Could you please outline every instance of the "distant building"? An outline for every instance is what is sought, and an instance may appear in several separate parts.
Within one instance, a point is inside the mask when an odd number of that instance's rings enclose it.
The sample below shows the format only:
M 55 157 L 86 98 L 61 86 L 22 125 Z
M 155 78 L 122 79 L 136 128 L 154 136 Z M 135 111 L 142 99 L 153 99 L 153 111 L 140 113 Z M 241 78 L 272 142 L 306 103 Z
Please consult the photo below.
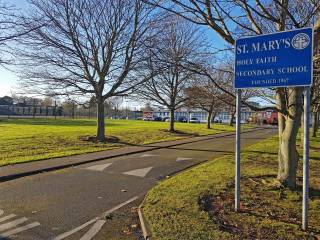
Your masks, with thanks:
M 176 111 L 174 115 L 175 120 L 178 121 L 180 117 L 181 118 L 184 117 L 188 119 L 192 118 L 196 118 L 201 122 L 205 123 L 207 120 L 208 113 L 204 111 L 198 110 L 191 110 L 189 111 Z M 213 120 L 213 121 L 217 121 L 225 123 L 229 123 L 230 119 L 231 119 L 231 115 L 230 111 L 226 110 L 223 110 L 217 114 Z M 157 117 L 166 118 L 170 117 L 170 112 L 167 110 L 161 110 L 163 111 L 144 112 L 144 114 L 142 115 L 149 117 L 149 118 L 154 117 L 152 118 Z M 241 116 L 241 120 L 242 122 L 246 122 L 250 119 L 249 118 L 253 116 L 255 112 L 252 111 L 245 107 L 243 108 L 242 109 Z
M 250 123 L 273 124 L 278 124 L 278 116 L 277 112 L 273 111 L 263 111 L 259 112 L 251 110 L 249 107 L 243 106 L 241 109 L 241 122 L 244 123 L 252 122 Z M 197 118 L 200 122 L 205 123 L 207 120 L 208 113 L 204 111 L 197 109 L 183 109 L 175 111 L 174 115 L 175 121 L 180 121 L 178 120 L 184 118 L 188 119 L 193 118 Z M 143 111 L 143 117 L 151 119 L 157 117 L 161 117 L 162 119 L 169 118 L 170 114 L 169 110 L 163 109 L 160 109 L 152 111 Z M 226 108 L 220 111 L 215 117 L 212 121 L 215 121 L 225 123 L 230 123 L 232 115 L 231 110 Z M 260 106 L 258 102 L 248 102 L 251 106 L 258 107 Z

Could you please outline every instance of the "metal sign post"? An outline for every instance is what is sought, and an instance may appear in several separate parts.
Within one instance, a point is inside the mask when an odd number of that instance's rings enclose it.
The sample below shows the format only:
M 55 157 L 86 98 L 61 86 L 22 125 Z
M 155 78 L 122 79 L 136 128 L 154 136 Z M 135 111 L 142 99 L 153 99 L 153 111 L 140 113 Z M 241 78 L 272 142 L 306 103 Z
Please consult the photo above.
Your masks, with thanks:
M 240 209 L 240 155 L 241 139 L 240 141 L 241 135 L 240 136 L 241 130 L 241 89 L 237 89 L 236 100 L 236 143 L 235 162 L 235 211 L 239 211 Z
M 309 187 L 309 128 L 310 88 L 313 78 L 313 28 L 304 28 L 293 30 L 237 39 L 235 43 L 235 69 L 234 86 L 237 90 L 236 109 L 237 113 L 236 126 L 235 180 L 235 211 L 240 211 L 240 136 L 241 114 L 241 89 L 254 88 L 263 88 L 294 87 L 301 86 L 305 87 L 304 102 L 304 146 L 303 157 L 304 161 L 303 166 L 303 192 L 302 215 L 302 229 L 306 230 L 308 226 L 308 209 Z
M 309 188 L 309 126 L 310 120 L 309 122 L 310 116 L 310 87 L 306 87 L 305 89 L 304 100 L 304 126 L 303 157 L 303 192 L 302 213 L 302 228 L 303 230 L 307 230 L 308 226 L 308 210 Z

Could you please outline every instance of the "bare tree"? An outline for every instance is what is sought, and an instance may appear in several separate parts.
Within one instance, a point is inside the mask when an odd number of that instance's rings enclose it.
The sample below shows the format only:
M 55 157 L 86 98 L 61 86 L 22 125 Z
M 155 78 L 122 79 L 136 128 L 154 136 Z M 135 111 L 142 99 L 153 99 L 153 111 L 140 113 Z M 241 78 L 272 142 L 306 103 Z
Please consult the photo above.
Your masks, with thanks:
M 207 128 L 210 129 L 212 121 L 214 120 L 218 112 L 219 112 L 227 105 L 219 99 L 222 99 L 223 92 L 214 86 L 211 80 L 206 78 L 198 80 L 184 91 L 188 99 L 186 105 L 191 108 L 197 108 L 207 112 Z
M 69 116 L 73 118 L 75 118 L 75 114 L 76 106 L 75 101 L 69 100 L 67 100 L 63 102 L 62 105 L 63 112 L 65 116 Z
M 51 97 L 48 96 L 44 98 L 41 102 L 41 106 L 45 106 L 46 107 L 52 106 L 54 101 Z
M 239 35 L 253 35 L 304 27 L 312 25 L 319 11 L 320 5 L 320 0 L 306 1 L 284 0 L 262 0 L 248 1 L 240 0 L 224 1 L 214 0 L 210 1 L 194 0 L 175 0 L 167 1 L 145 0 L 153 5 L 174 13 L 196 24 L 210 27 L 216 33 L 231 47 Z M 279 112 L 279 148 L 278 159 L 279 165 L 277 178 L 282 185 L 289 187 L 295 187 L 296 183 L 297 162 L 299 157 L 296 147 L 296 139 L 300 123 L 302 112 L 302 105 L 303 87 L 297 87 L 293 88 L 275 88 L 277 105 L 276 107 L 269 107 L 269 109 Z
M 153 39 L 152 45 L 150 43 L 148 64 L 150 73 L 153 76 L 150 81 L 144 83 L 137 93 L 139 97 L 147 101 L 150 101 L 158 105 L 167 107 L 170 112 L 170 124 L 169 131 L 174 133 L 174 112 L 185 104 L 187 98 L 184 93 L 184 89 L 188 86 L 194 75 L 191 71 L 184 67 L 184 64 L 192 60 L 194 61 L 199 58 L 201 49 L 200 45 L 201 39 L 198 29 L 193 26 L 181 18 L 177 17 L 169 16 L 163 24 L 163 32 Z
M 20 37 L 21 37 L 30 32 L 40 27 L 38 23 L 32 28 L 24 29 L 20 28 L 29 24 L 28 18 L 20 18 L 18 9 L 7 1 L 0 0 L 0 49 L 1 55 L 0 60 L 0 64 L 7 64 L 11 63 L 8 57 L 12 54 L 10 44 Z
M 220 63 L 218 66 L 214 67 L 207 62 L 200 64 L 194 63 L 190 63 L 186 66 L 193 72 L 202 78 L 210 82 L 210 87 L 214 92 L 218 93 L 216 96 L 221 103 L 224 104 L 224 109 L 229 111 L 230 115 L 229 124 L 232 127 L 235 119 L 236 109 L 236 103 L 235 98 L 236 92 L 233 86 L 233 63 L 230 59 L 226 59 L 224 63 Z M 242 102 L 247 106 L 257 111 L 257 110 L 263 110 L 251 105 L 249 100 L 253 97 L 257 97 L 261 95 L 261 91 L 254 89 L 242 89 Z
M 34 93 L 50 92 L 51 95 L 77 96 L 82 97 L 86 95 L 95 96 L 97 111 L 97 141 L 105 141 L 104 101 L 112 97 L 126 95 L 134 90 L 137 86 L 148 78 L 144 73 L 144 43 L 150 35 L 152 27 L 151 14 L 152 10 L 139 0 L 76 0 L 72 1 L 66 0 L 30 0 L 32 11 L 28 13 L 29 29 L 39 25 L 43 26 L 25 35 L 20 41 L 20 47 L 16 53 L 20 60 L 20 64 L 24 67 L 24 73 L 21 77 L 23 87 Z
M 155 111 L 154 110 L 154 109 L 148 101 L 144 106 L 140 108 L 140 111 L 147 112 Z
M 9 11 L 10 10 L 8 6 L 6 6 L 4 2 L 0 1 L 0 37 L 0 47 L 4 48 L 3 47 L 5 43 L 8 39 L 6 32 L 8 31 L 9 25 L 8 21 L 9 21 L 7 16 Z M 4 61 L 0 59 L 0 63 Z M 2 49 L 1 52 L 3 51 Z
M 0 52 L 1 50 L 0 64 L 8 63 L 8 58 L 7 60 L 4 56 L 9 54 L 8 49 L 8 43 L 18 36 L 13 30 L 15 29 L 16 25 L 16 24 L 14 16 L 14 12 L 15 10 L 13 6 L 9 5 L 3 1 L 0 0 Z
M 107 100 L 107 105 L 108 103 L 109 108 L 108 110 L 110 111 L 109 114 L 110 115 L 115 118 L 117 119 L 119 116 L 120 108 L 123 102 L 123 97 L 115 96 L 117 97 L 113 97 Z

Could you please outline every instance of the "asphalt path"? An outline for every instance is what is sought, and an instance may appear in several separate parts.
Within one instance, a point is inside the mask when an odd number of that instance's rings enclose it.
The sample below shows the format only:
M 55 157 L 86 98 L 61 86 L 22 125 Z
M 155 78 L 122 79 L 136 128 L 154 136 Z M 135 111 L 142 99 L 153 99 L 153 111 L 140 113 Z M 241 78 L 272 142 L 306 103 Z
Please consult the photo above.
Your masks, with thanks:
M 17 239 L 22 240 L 53 239 L 57 240 L 64 239 L 80 239 L 84 240 L 97 239 L 120 239 L 120 237 L 115 237 L 119 231 L 116 226 L 126 221 L 126 218 L 130 215 L 128 206 L 138 205 L 145 193 L 159 181 L 173 174 L 205 161 L 210 160 L 214 157 L 233 153 L 235 146 L 235 134 L 201 141 L 174 146 L 126 156 L 112 158 L 61 170 L 38 174 L 0 183 L 0 239 Z M 265 129 L 241 134 L 242 147 L 255 143 L 265 138 L 275 135 L 277 131 L 273 128 L 265 128 Z M 108 222 L 105 217 L 119 212 L 123 215 L 114 223 Z

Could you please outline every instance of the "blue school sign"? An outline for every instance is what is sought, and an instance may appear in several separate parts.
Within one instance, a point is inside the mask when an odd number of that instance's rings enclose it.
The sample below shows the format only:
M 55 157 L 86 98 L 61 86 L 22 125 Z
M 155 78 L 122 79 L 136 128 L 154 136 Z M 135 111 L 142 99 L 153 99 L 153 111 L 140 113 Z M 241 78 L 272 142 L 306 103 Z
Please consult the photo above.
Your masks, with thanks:
M 266 35 L 262 35 L 238 39 L 236 42 L 235 73 L 235 79 L 234 86 L 239 89 L 244 88 L 269 87 L 309 86 L 312 84 L 312 70 L 313 42 L 313 32 L 312 28 L 305 28 L 291 31 L 281 32 Z

